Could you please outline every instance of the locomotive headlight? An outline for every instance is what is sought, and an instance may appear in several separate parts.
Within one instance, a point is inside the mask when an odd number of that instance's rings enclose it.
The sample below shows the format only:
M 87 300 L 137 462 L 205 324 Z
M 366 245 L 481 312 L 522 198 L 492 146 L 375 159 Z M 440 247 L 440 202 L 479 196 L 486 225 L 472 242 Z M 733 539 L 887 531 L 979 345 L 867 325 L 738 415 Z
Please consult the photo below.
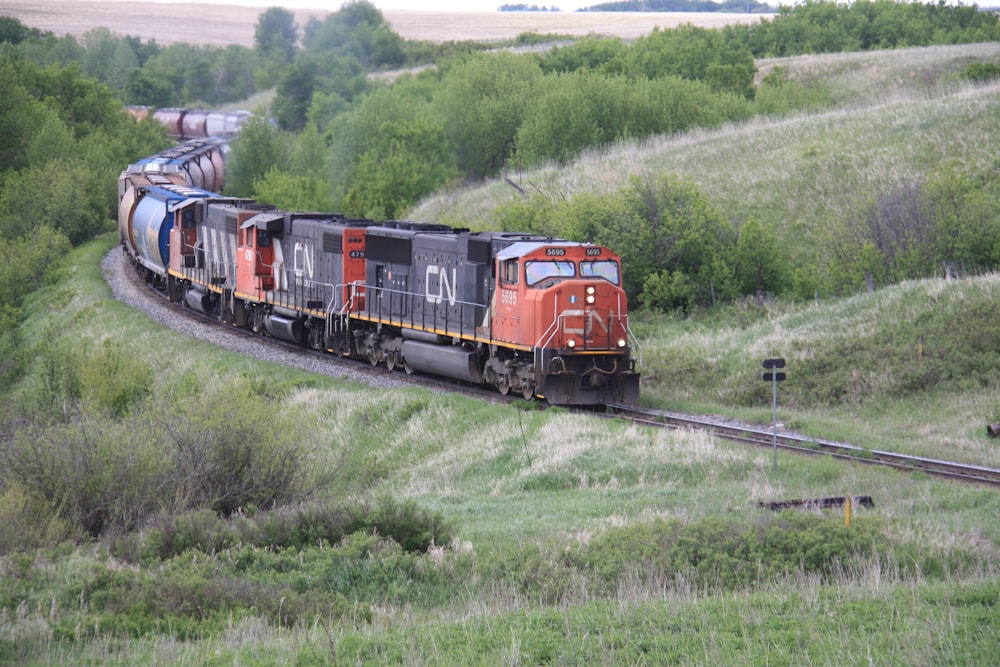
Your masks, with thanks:
M 572 349 L 576 347 L 576 341 L 573 339 L 569 339 L 566 344 L 568 348 Z
M 596 299 L 596 289 L 593 285 L 586 287 L 586 303 L 591 305 L 595 303 Z
M 626 346 L 627 342 L 624 338 L 620 338 L 617 342 L 619 348 L 623 348 Z

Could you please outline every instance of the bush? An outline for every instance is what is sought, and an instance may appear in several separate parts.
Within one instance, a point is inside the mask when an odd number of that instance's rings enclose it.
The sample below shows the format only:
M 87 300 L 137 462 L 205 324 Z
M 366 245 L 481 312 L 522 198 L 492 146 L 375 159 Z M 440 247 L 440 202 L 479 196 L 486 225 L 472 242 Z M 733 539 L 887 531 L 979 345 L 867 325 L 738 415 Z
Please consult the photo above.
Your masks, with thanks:
M 695 586 L 722 590 L 735 589 L 801 572 L 831 578 L 838 576 L 845 566 L 886 549 L 889 541 L 882 535 L 882 526 L 876 521 L 855 522 L 851 528 L 845 527 L 840 519 L 812 514 L 790 513 L 762 516 L 756 524 L 750 526 L 718 518 L 707 518 L 688 524 L 675 520 L 613 529 L 581 548 L 574 557 L 583 571 L 590 573 L 607 594 L 611 592 L 621 577 L 636 569 L 671 580 L 680 575 L 692 581 Z
M 118 556 L 132 562 L 149 562 L 155 560 L 167 560 L 192 549 L 207 553 L 215 553 L 241 545 L 249 545 L 271 549 L 302 549 L 338 544 L 348 536 L 357 533 L 377 536 L 397 543 L 406 552 L 424 553 L 434 544 L 447 544 L 452 540 L 453 529 L 441 514 L 420 507 L 413 501 L 400 502 L 386 496 L 373 505 L 362 503 L 341 504 L 331 501 L 316 501 L 300 505 L 280 507 L 268 512 L 254 512 L 253 508 L 226 518 L 206 508 L 172 515 L 163 513 L 152 521 L 152 525 L 136 535 L 114 537 L 111 541 L 111 550 Z
M 28 551 L 50 547 L 68 540 L 76 541 L 82 537 L 78 529 L 65 519 L 59 511 L 46 501 L 28 494 L 18 484 L 13 484 L 0 494 L 0 556 L 19 551 Z

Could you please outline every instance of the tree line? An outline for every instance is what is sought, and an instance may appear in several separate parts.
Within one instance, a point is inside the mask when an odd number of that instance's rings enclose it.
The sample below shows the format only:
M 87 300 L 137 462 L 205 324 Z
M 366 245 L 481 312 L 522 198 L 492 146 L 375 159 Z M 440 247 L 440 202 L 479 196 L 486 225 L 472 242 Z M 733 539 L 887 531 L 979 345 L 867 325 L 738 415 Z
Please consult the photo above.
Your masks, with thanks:
M 234 141 L 226 194 L 254 197 L 288 209 L 333 210 L 376 219 L 396 219 L 423 197 L 443 187 L 498 176 L 505 167 L 521 169 L 547 163 L 567 164 L 586 150 L 635 139 L 826 107 L 831 96 L 821 83 L 802 84 L 777 68 L 758 81 L 755 58 L 795 54 L 969 42 L 1000 39 L 997 16 L 974 7 L 864 0 L 847 5 L 809 0 L 756 23 L 712 30 L 686 25 L 653 32 L 630 43 L 614 38 L 588 37 L 538 53 L 494 52 L 472 42 L 431 44 L 401 40 L 372 3 L 354 0 L 321 20 L 314 18 L 300 28 L 289 11 L 275 7 L 260 14 L 253 47 L 164 46 L 96 29 L 79 40 L 30 29 L 15 19 L 0 18 L 0 52 L 9 71 L 2 121 L 12 127 L 0 140 L 0 151 L 10 151 L 0 203 L 0 233 L 20 239 L 68 195 L 41 198 L 32 194 L 60 178 L 68 182 L 61 191 L 89 204 L 57 217 L 57 231 L 73 244 L 102 227 L 102 216 L 113 217 L 114 174 L 131 159 L 147 154 L 160 141 L 151 127 L 114 131 L 116 149 L 94 158 L 101 167 L 77 178 L 67 165 L 88 163 L 90 142 L 77 162 L 59 161 L 44 169 L 42 156 L 75 147 L 62 136 L 83 140 L 72 119 L 45 121 L 61 103 L 72 109 L 134 103 L 156 106 L 214 106 L 273 86 L 275 100 Z M 666 178 L 656 183 L 634 183 L 620 194 L 597 201 L 547 202 L 535 196 L 499 212 L 503 226 L 607 243 L 627 257 L 630 298 L 653 309 L 685 309 L 758 292 L 783 293 L 811 282 L 793 269 L 764 270 L 776 233 L 755 220 L 736 228 L 690 184 Z M 843 248 L 841 267 L 854 267 L 862 256 L 888 279 L 924 274 L 943 254 L 911 239 L 938 238 L 937 248 L 971 267 L 990 266 L 996 259 L 976 243 L 954 248 L 955 231 L 940 220 L 958 220 L 966 212 L 929 204 L 932 195 L 946 185 L 962 195 L 949 201 L 971 202 L 982 185 L 945 180 L 921 185 L 922 214 L 896 223 L 910 227 L 887 236 L 880 203 L 858 217 L 868 255 Z M 84 91 L 70 99 L 44 102 L 31 84 L 18 81 L 61 71 Z M 693 217 L 674 231 L 662 210 L 680 210 Z M 968 78 L 990 78 L 996 65 L 972 63 Z M 28 201 L 45 201 L 43 217 L 21 211 Z M 375 77 L 374 72 L 428 65 L 394 77 Z M 830 292 L 853 288 L 852 280 L 831 278 Z M 552 39 L 525 33 L 513 46 Z M 129 144 L 130 132 L 145 139 Z

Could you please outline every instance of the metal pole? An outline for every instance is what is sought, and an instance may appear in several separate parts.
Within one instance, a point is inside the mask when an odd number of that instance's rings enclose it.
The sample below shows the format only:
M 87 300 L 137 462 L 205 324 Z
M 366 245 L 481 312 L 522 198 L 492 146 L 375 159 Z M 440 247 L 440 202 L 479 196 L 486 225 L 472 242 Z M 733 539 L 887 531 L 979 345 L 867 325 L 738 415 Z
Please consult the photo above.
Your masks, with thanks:
M 777 472 L 777 448 L 776 444 L 777 424 L 776 412 L 777 400 L 777 373 L 772 371 L 773 399 L 773 433 L 774 471 Z

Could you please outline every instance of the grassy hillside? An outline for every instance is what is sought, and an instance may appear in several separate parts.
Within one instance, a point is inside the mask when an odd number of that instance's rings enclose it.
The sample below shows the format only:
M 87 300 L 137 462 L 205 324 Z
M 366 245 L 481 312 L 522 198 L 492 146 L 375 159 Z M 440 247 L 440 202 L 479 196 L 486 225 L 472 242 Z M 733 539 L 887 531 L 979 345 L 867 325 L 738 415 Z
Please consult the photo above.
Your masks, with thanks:
M 908 284 L 843 301 L 820 298 L 819 304 L 741 303 L 718 314 L 685 321 L 646 315 L 632 320 L 643 344 L 643 402 L 664 407 L 730 413 L 761 422 L 770 421 L 769 390 L 759 379 L 759 361 L 768 356 L 785 356 L 790 362 L 789 381 L 780 388 L 785 422 L 817 436 L 843 439 L 879 449 L 892 449 L 999 465 L 1000 451 L 985 439 L 985 425 L 1000 418 L 1000 403 L 995 398 L 1000 368 L 1000 333 L 990 315 L 996 301 L 996 278 L 988 277 L 951 284 L 934 280 Z M 877 191 L 890 191 L 942 168 L 977 174 L 996 172 L 996 137 L 1000 135 L 1000 83 L 974 87 L 961 83 L 956 75 L 970 63 L 1000 61 L 1000 44 L 800 57 L 758 63 L 762 76 L 778 65 L 799 81 L 825 87 L 835 102 L 833 110 L 621 145 L 585 156 L 573 164 L 510 175 L 523 186 L 561 199 L 583 192 L 613 192 L 635 175 L 672 173 L 695 182 L 715 206 L 738 225 L 754 217 L 779 229 L 782 252 L 804 264 L 821 247 L 824 229 L 854 212 Z M 410 217 L 491 227 L 496 209 L 521 195 L 499 181 L 441 194 L 422 203 Z
M 151 513 L 138 529 L 88 541 L 38 510 L 22 493 L 32 479 L 0 489 L 0 544 L 40 542 L 0 555 L 0 662 L 23 664 L 706 664 L 994 664 L 1000 656 L 996 612 L 1000 594 L 1000 496 L 996 492 L 822 459 L 781 456 L 775 471 L 769 450 L 745 449 L 700 433 L 650 431 L 557 410 L 542 411 L 417 390 L 381 390 L 243 358 L 173 334 L 112 299 L 98 267 L 114 240 L 108 237 L 77 252 L 61 281 L 34 295 L 24 327 L 25 377 L 4 395 L 6 408 L 31 414 L 43 400 L 57 414 L 77 395 L 80 412 L 54 426 L 24 422 L 1 443 L 45 454 L 35 471 L 50 472 L 66 461 L 68 486 L 89 474 L 90 490 L 108 486 L 120 510 L 142 471 L 154 470 L 178 444 L 205 447 L 235 431 L 264 451 L 289 441 L 305 456 L 315 492 L 303 502 L 281 507 L 243 507 L 226 520 L 206 512 Z M 779 417 L 787 426 L 868 446 L 1000 465 L 1000 447 L 985 437 L 985 423 L 1000 419 L 997 385 L 1000 333 L 991 320 L 1000 278 L 920 281 L 817 304 L 744 303 L 691 320 L 636 317 L 644 364 L 643 402 L 770 421 L 770 396 L 759 376 L 762 357 L 786 356 L 789 379 L 780 389 Z M 927 71 L 954 71 L 971 53 L 944 48 L 939 66 L 905 53 L 789 61 L 789 70 L 825 72 L 843 110 L 613 149 L 568 168 L 521 175 L 523 180 L 563 193 L 614 188 L 630 170 L 667 169 L 695 179 L 729 215 L 772 214 L 794 244 L 858 184 L 931 163 L 935 151 L 966 160 L 994 161 L 998 90 L 955 86 L 943 74 L 917 85 Z M 507 185 L 491 184 L 427 201 L 414 218 L 489 222 L 496 206 L 514 193 Z M 155 380 L 116 417 L 101 409 L 103 390 L 142 373 L 100 374 L 110 347 L 155 371 Z M 848 528 L 840 511 L 772 514 L 758 501 L 843 495 L 872 495 L 876 507 L 859 511 Z M 880 73 L 884 98 L 875 101 L 851 79 L 859 69 Z M 397 535 L 432 528 L 443 538 L 422 548 L 406 547 Z M 904 79 L 910 95 L 889 95 L 885 81 Z M 78 375 L 93 381 L 66 389 L 63 379 Z M 262 419 L 273 415 L 283 429 L 264 431 Z M 344 529 L 366 508 L 365 527 Z
M 728 218 L 738 225 L 753 217 L 779 230 L 791 256 L 807 256 L 822 227 L 850 211 L 877 187 L 885 191 L 950 164 L 975 173 L 996 163 L 995 138 L 1000 130 L 1000 81 L 991 86 L 969 87 L 959 82 L 957 74 L 971 62 L 1000 62 L 1000 44 L 990 44 L 790 58 L 758 64 L 762 75 L 780 64 L 791 78 L 826 89 L 834 102 L 830 110 L 808 116 L 754 121 L 743 125 L 624 144 L 586 155 L 572 164 L 510 174 L 521 187 L 556 197 L 570 197 L 581 192 L 614 192 L 636 175 L 672 173 L 695 183 Z M 489 184 L 443 193 L 425 201 L 410 214 L 413 219 L 451 222 L 490 228 L 496 208 L 520 196 L 514 188 L 499 180 Z
M 699 433 L 650 431 L 556 410 L 542 412 L 418 390 L 378 390 L 254 361 L 175 336 L 111 299 L 97 266 L 111 238 L 78 252 L 65 281 L 38 294 L 26 332 L 53 332 L 54 321 L 74 326 L 39 348 L 100 350 L 105 340 L 157 368 L 157 386 L 145 407 L 114 423 L 95 415 L 62 431 L 61 447 L 81 458 L 75 476 L 101 470 L 86 446 L 93 442 L 128 468 L 157 457 L 163 431 L 174 431 L 194 400 L 214 412 L 244 400 L 247 385 L 263 396 L 268 415 L 293 430 L 319 481 L 328 472 L 315 500 L 289 508 L 248 509 L 224 520 L 204 512 L 157 517 L 135 534 L 6 554 L 0 560 L 0 658 L 21 664 L 99 662 L 103 664 L 195 663 L 442 664 L 701 664 L 708 656 L 724 665 L 759 662 L 843 664 L 870 652 L 903 664 L 985 664 L 996 658 L 995 606 L 1000 588 L 1000 496 L 996 492 L 827 460 L 781 456 L 774 471 L 770 451 L 742 448 Z M 737 331 L 705 326 L 704 334 L 682 333 L 674 345 L 700 350 L 704 369 L 742 348 L 765 351 L 784 326 L 819 343 L 833 329 L 849 340 L 873 325 L 864 311 L 874 309 L 890 320 L 906 319 L 913 292 L 927 291 L 941 300 L 991 290 L 992 280 L 970 285 L 905 286 Z M 414 552 L 368 528 L 340 538 L 322 527 L 337 525 L 336 517 L 373 502 L 418 530 L 428 512 L 443 522 L 446 541 Z M 848 529 L 840 512 L 772 514 L 757 501 L 847 494 L 872 495 L 876 508 L 859 511 Z M 42 526 L 17 526 L 17 487 L 0 497 L 0 532 L 20 529 L 22 540 Z M 861 415 L 865 427 L 883 428 L 918 417 L 896 408 L 879 415 Z M 835 411 L 809 418 L 829 428 L 837 419 Z M 669 331 L 642 333 L 648 345 Z M 32 400 L 30 381 L 14 396 Z M 280 537 L 292 533 L 306 536 L 305 543 Z

